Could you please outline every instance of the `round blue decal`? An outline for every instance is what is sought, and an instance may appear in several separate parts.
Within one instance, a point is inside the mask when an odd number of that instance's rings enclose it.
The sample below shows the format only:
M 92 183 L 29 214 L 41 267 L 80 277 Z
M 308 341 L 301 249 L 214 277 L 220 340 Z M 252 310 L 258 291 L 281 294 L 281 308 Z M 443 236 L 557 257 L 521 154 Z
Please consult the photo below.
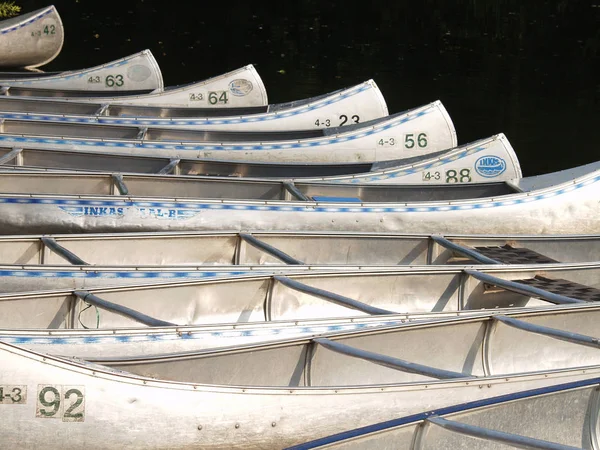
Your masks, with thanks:
M 475 163 L 475 169 L 477 173 L 483 177 L 488 178 L 492 178 L 497 176 L 503 173 L 506 169 L 506 163 L 503 159 L 496 156 L 483 156 L 478 159 Z

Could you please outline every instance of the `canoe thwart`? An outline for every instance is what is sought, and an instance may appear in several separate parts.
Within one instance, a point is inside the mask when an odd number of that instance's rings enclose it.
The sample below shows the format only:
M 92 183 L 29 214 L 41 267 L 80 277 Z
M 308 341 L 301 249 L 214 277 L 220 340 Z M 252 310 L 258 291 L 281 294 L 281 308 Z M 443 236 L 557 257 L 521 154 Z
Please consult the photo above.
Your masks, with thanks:
M 360 349 L 324 338 L 314 338 L 314 342 L 332 351 L 372 362 L 389 368 L 411 373 L 432 377 L 438 379 L 469 378 L 470 374 L 445 370 L 406 361 L 401 359 L 365 350 Z
M 562 304 L 585 303 L 585 300 L 574 298 L 548 291 L 540 287 L 532 286 L 523 282 L 527 280 L 519 280 L 515 281 L 502 279 L 482 272 L 466 269 L 465 273 L 483 282 L 503 289 L 524 295 L 543 299 L 556 304 Z
M 144 314 L 127 307 L 107 301 L 87 291 L 81 291 L 77 290 L 72 293 L 85 302 L 94 306 L 126 317 L 148 326 L 154 327 L 175 326 L 175 324 L 157 319 Z
M 125 183 L 124 184 L 123 176 L 120 174 L 112 174 L 112 179 L 120 195 L 128 195 L 129 193 L 128 189 Z
M 180 161 L 180 159 L 171 159 L 168 164 L 158 171 L 157 173 L 161 175 L 164 175 L 172 173 L 175 168 L 179 165 Z
M 533 264 L 558 263 L 559 261 L 550 258 L 527 248 L 516 248 L 507 244 L 503 246 L 475 247 L 476 251 L 503 264 Z
M 14 159 L 21 153 L 23 149 L 21 148 L 15 148 L 8 153 L 0 158 L 0 165 L 2 165 Z
M 512 327 L 526 331 L 551 337 L 577 344 L 588 346 L 595 348 L 600 348 L 600 339 L 594 337 L 543 326 L 504 316 L 493 316 L 493 319 Z
M 76 265 L 89 265 L 89 264 L 72 252 L 59 244 L 55 239 L 51 237 L 44 236 L 40 239 L 46 247 L 67 261 L 71 264 Z
M 308 197 L 297 188 L 294 183 L 289 181 L 286 181 L 282 183 L 286 191 L 290 193 L 292 197 L 298 200 L 305 201 L 310 201 L 312 200 Z
M 296 265 L 302 265 L 305 263 L 296 259 L 275 247 L 264 242 L 247 233 L 239 233 L 239 237 L 251 245 L 265 252 L 287 264 Z
M 283 276 L 273 276 L 275 280 L 292 289 L 329 301 L 342 306 L 360 311 L 367 314 L 376 315 L 392 314 L 395 312 L 371 306 L 345 296 L 304 284 L 290 278 Z
M 479 252 L 472 249 L 450 241 L 439 235 L 432 235 L 431 238 L 434 242 L 443 247 L 470 259 L 474 260 L 483 264 L 500 264 L 501 262 L 484 255 Z
M 450 420 L 437 416 L 426 418 L 426 422 L 439 426 L 447 430 L 468 436 L 490 441 L 506 444 L 513 447 L 525 449 L 554 450 L 574 450 L 578 448 L 561 444 L 538 439 L 511 433 L 503 432 Z

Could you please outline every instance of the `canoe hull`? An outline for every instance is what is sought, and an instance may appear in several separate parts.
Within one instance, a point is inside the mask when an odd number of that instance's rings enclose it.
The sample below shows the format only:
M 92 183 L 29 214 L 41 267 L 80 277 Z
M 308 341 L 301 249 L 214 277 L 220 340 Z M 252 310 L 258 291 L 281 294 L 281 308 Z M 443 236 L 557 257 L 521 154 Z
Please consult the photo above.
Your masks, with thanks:
M 426 410 L 503 394 L 598 376 L 600 369 L 594 368 L 546 374 L 489 379 L 483 384 L 463 381 L 423 384 L 415 386 L 311 390 L 262 388 L 226 388 L 163 382 L 105 372 L 98 366 L 91 368 L 71 364 L 2 344 L 1 355 L 4 369 L 0 375 L 0 383 L 17 403 L 4 404 L 3 408 L 11 411 L 0 424 L 3 440 L 13 448 L 30 448 L 42 441 L 47 449 L 161 448 L 180 449 L 201 447 L 218 449 L 235 448 L 280 448 L 371 423 Z M 57 393 L 62 401 L 54 402 Z
M 136 54 L 102 65 L 87 69 L 60 73 L 52 76 L 47 76 L 11 79 L 0 79 L 0 86 L 16 86 L 68 90 L 84 90 L 110 92 L 146 90 L 162 89 L 164 86 L 161 71 L 155 59 L 149 50 L 145 50 Z
M 64 32 L 62 22 L 54 6 L 50 6 L 33 12 L 0 22 L 0 67 L 26 67 L 33 68 L 46 64 L 54 59 L 61 51 L 64 39 Z

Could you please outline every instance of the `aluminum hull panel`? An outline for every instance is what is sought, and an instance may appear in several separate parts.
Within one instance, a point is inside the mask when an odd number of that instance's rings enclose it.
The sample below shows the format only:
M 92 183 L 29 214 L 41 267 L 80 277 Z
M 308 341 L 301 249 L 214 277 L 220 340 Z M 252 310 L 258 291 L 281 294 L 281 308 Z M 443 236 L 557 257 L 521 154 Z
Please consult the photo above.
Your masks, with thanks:
M 585 381 L 558 385 L 552 387 L 526 391 L 475 402 L 463 403 L 438 410 L 425 412 L 406 417 L 400 417 L 385 423 L 378 423 L 293 447 L 288 450 L 329 449 L 397 449 L 414 450 L 418 448 L 436 449 L 457 448 L 483 449 L 496 448 L 500 442 L 497 431 L 510 434 L 508 444 L 514 446 L 530 444 L 525 440 L 531 438 L 546 441 L 544 448 L 576 448 L 585 447 L 597 439 L 598 401 L 598 378 Z M 470 435 L 468 431 L 447 427 L 446 423 L 436 421 L 440 417 L 452 422 L 485 430 L 478 436 Z
M 0 329 L 0 341 L 25 347 L 38 352 L 82 358 L 122 358 L 174 353 L 189 352 L 227 347 L 234 347 L 294 339 L 309 339 L 327 334 L 349 333 L 368 330 L 378 327 L 404 327 L 419 322 L 443 321 L 471 316 L 481 316 L 489 314 L 500 314 L 515 318 L 523 318 L 528 321 L 526 312 L 536 308 L 500 308 L 486 311 L 465 310 L 454 312 L 417 313 L 413 314 L 361 317 L 351 319 L 323 319 L 245 323 L 233 323 L 196 326 L 158 327 L 134 327 L 114 329 Z M 597 306 L 588 304 L 574 307 L 558 307 L 563 313 L 572 311 L 593 316 L 597 313 Z M 545 314 L 554 314 L 551 308 L 546 308 Z M 533 323 L 542 323 L 534 318 Z
M 131 266 L 139 268 L 146 266 L 177 266 L 190 268 L 223 265 L 260 265 L 277 266 L 289 264 L 263 248 L 255 246 L 241 234 L 228 232 L 175 233 L 143 233 L 38 235 L 0 236 L 0 259 L 4 264 L 25 265 L 46 265 L 72 267 L 73 263 L 44 243 L 44 239 L 52 238 L 56 243 L 88 264 L 96 266 Z M 257 232 L 247 231 L 253 238 L 278 250 L 307 265 L 365 265 L 411 266 L 435 264 L 478 264 L 478 262 L 439 244 L 429 235 L 354 233 Z M 508 236 L 448 235 L 444 238 L 454 243 L 473 249 L 480 247 L 502 247 L 508 244 L 517 249 L 525 248 L 559 262 L 567 263 L 600 261 L 600 235 L 545 236 Z
M 304 267 L 271 269 L 274 274 L 257 271 L 244 273 L 242 267 L 236 267 L 240 276 L 231 278 L 231 269 L 206 271 L 163 268 L 131 271 L 100 267 L 74 270 L 59 268 L 3 268 L 1 281 L 5 292 L 20 291 L 0 295 L 0 327 L 45 328 L 107 328 L 139 326 L 140 322 L 136 317 L 119 313 L 110 307 L 100 306 L 90 309 L 84 297 L 75 291 L 84 290 L 106 301 L 172 324 L 191 325 L 236 322 L 242 323 L 278 320 L 303 320 L 336 317 L 348 318 L 391 313 L 422 313 L 501 308 L 549 306 L 555 303 L 545 294 L 519 293 L 503 289 L 491 290 L 481 281 L 469 274 L 462 268 L 426 268 L 339 270 L 323 268 L 306 271 Z M 600 288 L 598 281 L 599 269 L 597 264 L 505 266 L 501 269 L 483 265 L 479 271 L 506 280 L 523 280 L 541 276 L 581 284 L 593 290 Z M 358 307 L 324 298 L 318 290 L 358 302 Z M 42 289 L 61 290 L 55 292 L 28 294 Z M 565 296 L 577 299 L 582 295 L 575 292 Z M 293 283 L 299 283 L 309 288 L 298 290 Z M 359 305 L 381 310 L 373 312 Z M 33 317 L 29 314 L 33 309 L 38 313 Z M 213 279 L 220 274 L 222 279 Z M 593 301 L 583 297 L 582 301 Z
M 199 87 L 193 89 L 191 94 L 184 92 L 189 98 L 199 98 L 192 107 L 171 107 L 144 105 L 130 105 L 103 103 L 96 100 L 92 103 L 79 103 L 54 100 L 0 97 L 0 118 L 73 124 L 77 123 L 208 130 L 217 129 L 252 131 L 303 130 L 307 129 L 336 127 L 364 122 L 389 115 L 387 105 L 376 84 L 371 80 L 350 88 L 313 98 L 282 104 L 270 105 L 266 108 L 244 108 L 260 102 L 252 102 L 254 88 L 242 95 L 233 95 L 235 84 L 243 82 L 250 86 L 254 85 L 251 81 L 237 77 L 228 83 L 232 76 L 213 81 L 208 91 Z M 228 99 L 219 108 L 207 98 L 214 99 L 215 92 L 219 92 Z M 170 90 L 162 94 L 179 97 Z M 256 89 L 260 101 L 264 100 L 260 90 Z M 250 97 L 248 105 L 245 97 Z
M 600 232 L 599 210 L 600 206 L 600 175 L 593 164 L 579 169 L 585 174 L 566 183 L 551 185 L 552 175 L 548 175 L 547 183 L 532 191 L 503 195 L 496 189 L 507 189 L 507 186 L 474 184 L 434 191 L 425 189 L 404 191 L 415 198 L 424 198 L 428 195 L 457 195 L 456 200 L 446 200 L 402 202 L 402 187 L 389 185 L 385 190 L 374 185 L 345 186 L 328 184 L 296 184 L 309 198 L 334 195 L 334 201 L 293 201 L 268 200 L 284 196 L 283 184 L 273 182 L 239 183 L 235 195 L 244 195 L 241 200 L 181 198 L 192 194 L 187 190 L 193 183 L 169 185 L 177 197 L 143 197 L 106 195 L 108 189 L 115 189 L 114 180 L 107 182 L 100 176 L 90 175 L 84 184 L 79 176 L 61 174 L 60 183 L 48 184 L 52 174 L 37 174 L 38 185 L 26 174 L 2 174 L 2 182 L 10 181 L 0 196 L 0 231 L 5 234 L 79 232 L 210 230 L 348 231 L 477 234 L 592 234 Z M 219 187 L 222 197 L 229 197 L 223 189 L 228 186 L 234 189 L 232 179 L 220 184 L 205 184 L 202 188 L 206 193 Z M 8 194 L 20 190 L 43 192 L 47 190 L 67 192 L 71 194 Z M 138 188 L 147 192 L 160 188 L 160 184 L 142 181 Z M 335 201 L 339 195 L 359 200 L 351 203 Z M 378 198 L 388 202 L 367 201 Z
M 186 175 L 271 178 L 298 181 L 316 181 L 338 183 L 365 183 L 398 184 L 414 183 L 431 184 L 447 184 L 454 180 L 450 175 L 468 172 L 468 177 L 462 177 L 469 183 L 511 180 L 522 176 L 520 165 L 512 147 L 504 135 L 498 134 L 457 148 L 398 162 L 390 161 L 383 164 L 371 163 L 326 164 L 298 164 L 233 162 L 213 160 L 176 159 L 137 155 L 123 155 L 77 151 L 44 150 L 23 145 L 17 149 L 13 148 L 0 149 L 0 159 L 3 155 L 1 167 L 7 169 L 51 171 L 55 170 L 84 171 L 105 171 L 139 173 L 163 173 L 167 171 L 175 175 Z M 480 173 L 481 162 L 486 160 L 501 161 L 504 168 L 493 173 Z
M 159 66 L 149 50 L 145 50 L 133 55 L 105 64 L 87 69 L 65 72 L 49 76 L 8 79 L 0 79 L 0 86 L 19 86 L 37 88 L 67 90 L 84 90 L 110 92 L 130 92 L 135 90 L 148 91 L 164 88 L 163 81 Z
M 443 105 L 438 101 L 407 112 L 355 125 L 322 130 L 312 130 L 251 133 L 167 129 L 149 128 L 141 131 L 138 127 L 75 124 L 5 120 L 0 138 L 0 145 L 15 147 L 25 144 L 33 144 L 38 148 L 71 150 L 80 149 L 125 154 L 143 153 L 159 156 L 194 158 L 212 158 L 249 161 L 322 162 L 362 162 L 393 160 L 416 157 L 456 146 L 456 134 L 452 123 Z M 402 144 L 405 135 L 416 136 L 423 134 L 420 145 L 412 141 Z M 217 118 L 211 121 L 218 127 L 228 128 L 232 123 Z
M 12 411 L 0 425 L 4 440 L 15 448 L 28 448 L 43 439 L 47 448 L 100 448 L 113 447 L 146 448 L 280 448 L 374 422 L 463 402 L 484 399 L 523 390 L 597 377 L 600 369 L 593 367 L 546 373 L 485 378 L 477 382 L 472 379 L 449 381 L 434 381 L 351 387 L 310 388 L 286 387 L 257 387 L 185 383 L 157 380 L 104 369 L 100 366 L 76 363 L 26 351 L 6 344 L 0 344 L 4 370 L 0 375 L 0 383 L 4 386 L 20 386 L 28 391 L 25 405 L 9 405 Z M 58 392 L 61 397 L 67 392 L 67 418 L 64 409 L 54 412 L 54 406 L 46 407 L 53 399 L 51 392 Z M 83 400 L 75 407 L 70 409 L 80 396 Z M 59 417 L 50 421 L 44 414 Z M 36 405 L 41 393 L 43 402 Z
M 51 6 L 6 20 L 0 21 L 0 67 L 28 67 L 33 68 L 46 64 L 54 59 L 61 51 L 64 39 L 64 31 L 61 19 L 55 7 Z

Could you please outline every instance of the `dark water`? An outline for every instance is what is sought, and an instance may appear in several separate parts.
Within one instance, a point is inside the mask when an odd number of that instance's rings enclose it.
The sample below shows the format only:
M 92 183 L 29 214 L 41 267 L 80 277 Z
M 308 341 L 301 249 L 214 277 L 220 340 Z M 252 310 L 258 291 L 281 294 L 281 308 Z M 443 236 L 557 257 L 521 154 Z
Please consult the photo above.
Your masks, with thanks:
M 368 1 L 364 2 L 296 0 L 273 2 L 228 2 L 144 0 L 114 2 L 83 0 L 54 0 L 65 26 L 65 44 L 61 54 L 45 70 L 62 70 L 93 66 L 149 47 L 160 64 L 166 84 L 180 84 L 204 79 L 253 62 L 265 83 L 272 104 L 321 94 L 373 78 L 385 95 L 391 114 L 441 98 L 456 125 L 460 144 L 503 131 L 515 147 L 526 176 L 600 160 L 600 0 L 519 1 L 513 0 L 474 0 Z M 47 5 L 45 1 L 17 1 L 27 11 Z

